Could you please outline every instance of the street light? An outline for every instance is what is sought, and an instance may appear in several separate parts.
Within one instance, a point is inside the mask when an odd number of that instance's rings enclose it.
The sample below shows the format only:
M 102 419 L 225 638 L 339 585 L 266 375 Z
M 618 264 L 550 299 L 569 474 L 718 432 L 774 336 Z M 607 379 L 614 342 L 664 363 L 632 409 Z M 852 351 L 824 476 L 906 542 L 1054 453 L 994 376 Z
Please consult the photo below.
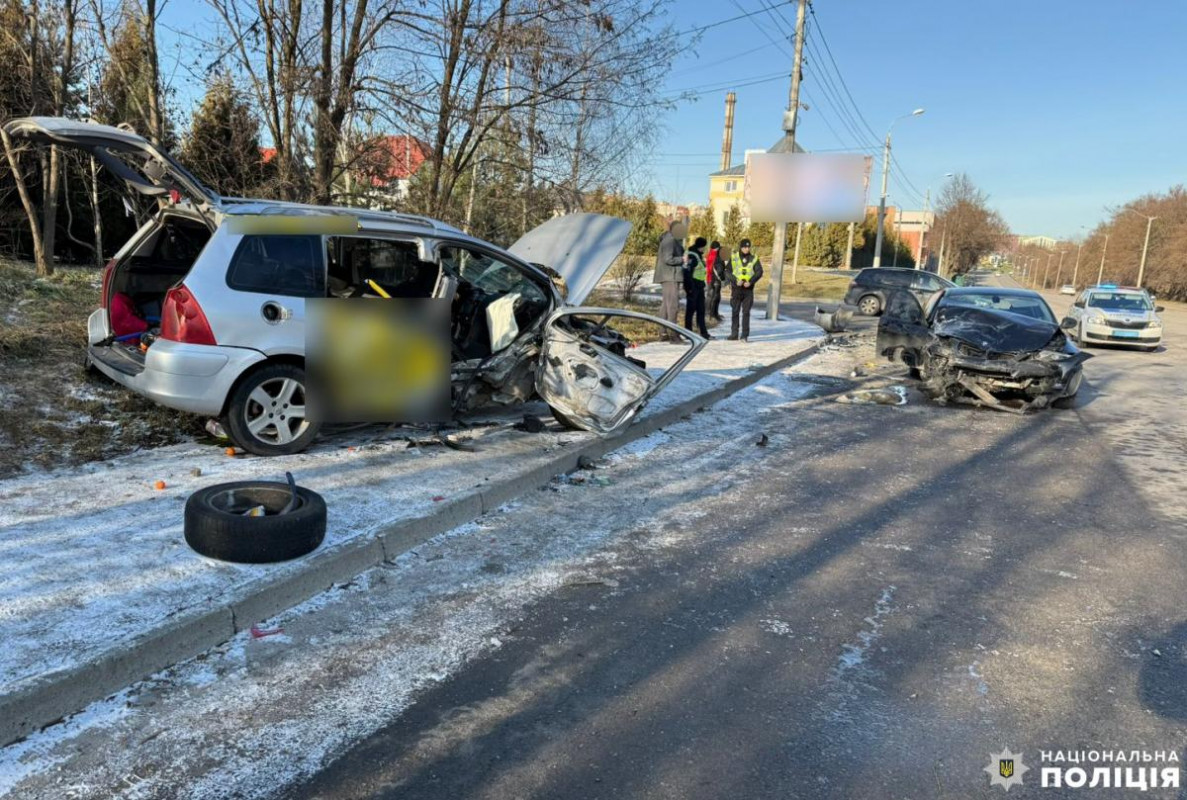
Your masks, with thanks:
M 881 267 L 881 259 L 888 188 L 888 177 L 891 147 L 891 137 L 894 125 L 899 120 L 922 115 L 926 109 L 918 108 L 909 114 L 903 115 L 892 120 L 885 139 L 882 170 L 881 191 L 877 220 L 875 248 L 873 267 Z
M 1098 272 L 1098 278 L 1097 285 L 1099 286 L 1103 281 L 1103 273 L 1107 251 L 1107 246 L 1109 237 L 1109 233 L 1104 233 L 1104 241 L 1102 249 L 1102 254 L 1099 271 Z
M 930 208 L 930 184 L 925 191 L 925 200 L 923 224 L 921 224 L 918 250 L 918 256 L 916 260 L 916 268 L 920 270 L 923 257 L 924 233 L 924 227 L 926 224 L 926 218 Z M 942 274 L 942 259 L 943 247 L 946 230 L 942 235 L 941 246 L 940 250 L 941 254 L 941 262 L 937 268 L 937 273 Z M 954 173 L 948 172 L 943 175 L 943 180 L 953 177 Z
M 1081 233 L 1078 246 L 1076 259 L 1074 267 L 1072 282 L 1073 287 L 1078 288 L 1077 280 L 1078 276 L 1078 269 L 1082 250 L 1084 242 L 1084 237 Z M 1079 229 L 1085 230 L 1086 226 L 1081 225 Z
M 1147 225 L 1139 269 L 1139 273 L 1137 281 L 1137 288 L 1142 286 L 1152 225 L 1152 222 L 1159 218 L 1156 216 L 1149 216 L 1141 213 L 1129 207 L 1127 210 L 1146 218 L 1147 220 Z

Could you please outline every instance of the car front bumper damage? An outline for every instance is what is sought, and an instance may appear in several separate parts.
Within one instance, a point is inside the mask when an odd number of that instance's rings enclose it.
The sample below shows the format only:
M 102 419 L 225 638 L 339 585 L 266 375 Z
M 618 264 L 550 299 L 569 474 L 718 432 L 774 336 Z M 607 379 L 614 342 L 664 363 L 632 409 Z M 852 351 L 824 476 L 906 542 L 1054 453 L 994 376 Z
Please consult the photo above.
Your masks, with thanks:
M 935 338 L 923 351 L 919 367 L 922 391 L 936 401 L 969 404 L 1019 414 L 1047 407 L 1056 400 L 1074 394 L 1081 378 L 1081 365 L 1090 355 L 1081 352 L 1069 353 L 1051 350 L 1010 354 L 971 355 L 966 346 L 955 340 Z

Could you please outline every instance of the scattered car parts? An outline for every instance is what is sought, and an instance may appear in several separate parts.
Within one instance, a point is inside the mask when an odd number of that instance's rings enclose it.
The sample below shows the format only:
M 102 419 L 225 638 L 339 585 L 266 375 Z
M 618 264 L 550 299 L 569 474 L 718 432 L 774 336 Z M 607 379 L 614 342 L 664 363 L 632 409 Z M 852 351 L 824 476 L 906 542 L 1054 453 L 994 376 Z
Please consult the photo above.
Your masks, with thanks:
M 237 563 L 273 563 L 301 557 L 315 550 L 323 541 L 326 530 L 327 509 L 324 500 L 318 493 L 297 485 L 291 475 L 286 473 L 288 482 L 244 481 L 219 484 L 199 489 L 187 499 L 184 514 L 184 535 L 188 545 L 202 556 Z

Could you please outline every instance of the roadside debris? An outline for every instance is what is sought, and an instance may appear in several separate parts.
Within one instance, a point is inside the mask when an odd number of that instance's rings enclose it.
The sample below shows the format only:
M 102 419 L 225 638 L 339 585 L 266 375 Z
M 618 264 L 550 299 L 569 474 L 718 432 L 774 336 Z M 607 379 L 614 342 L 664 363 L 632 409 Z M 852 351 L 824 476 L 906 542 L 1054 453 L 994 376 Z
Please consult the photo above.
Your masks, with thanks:
M 766 433 L 762 433 L 760 437 L 756 442 L 756 446 L 761 447 L 766 447 L 769 442 L 769 438 Z
M 291 473 L 286 473 L 287 482 L 243 481 L 218 484 L 198 490 L 187 499 L 184 514 L 184 534 L 187 544 L 202 556 L 239 563 L 269 563 L 293 559 L 313 551 L 324 539 L 326 528 L 326 505 L 319 494 L 297 485 Z
M 582 454 L 584 455 L 579 456 L 577 464 L 578 468 L 584 470 L 592 470 L 596 469 L 596 462 L 590 456 Z
M 225 440 L 229 438 L 222 424 L 216 419 L 209 419 L 205 424 L 205 431 L 216 439 Z
M 250 629 L 250 634 L 253 639 L 259 639 L 283 634 L 284 629 L 280 627 L 274 628 L 261 628 L 258 623 L 253 623 Z
M 529 414 L 524 414 L 523 420 L 513 426 L 516 430 L 532 433 L 540 433 L 546 430 L 545 424 L 536 416 Z
M 829 333 L 838 333 L 845 330 L 852 317 L 853 311 L 839 307 L 831 312 L 826 312 L 817 305 L 814 313 L 813 322 Z
M 190 474 L 193 477 L 199 477 L 202 475 L 202 471 L 200 467 L 195 467 L 191 469 Z
M 156 490 L 163 490 L 167 488 L 166 482 L 162 480 L 158 480 L 154 482 L 153 487 Z
M 870 404 L 899 406 L 907 404 L 907 386 L 896 385 L 882 389 L 871 389 L 854 391 L 838 396 L 836 402 L 846 404 Z

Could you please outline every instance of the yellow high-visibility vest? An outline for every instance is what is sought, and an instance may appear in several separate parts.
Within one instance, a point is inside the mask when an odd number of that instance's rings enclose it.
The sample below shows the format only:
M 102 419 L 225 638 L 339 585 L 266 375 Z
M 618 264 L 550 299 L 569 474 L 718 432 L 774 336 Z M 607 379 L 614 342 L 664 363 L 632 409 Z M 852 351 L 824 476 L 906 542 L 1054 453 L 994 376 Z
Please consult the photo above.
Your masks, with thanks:
M 752 266 L 755 262 L 757 258 L 753 258 L 747 263 L 743 263 L 740 254 L 734 253 L 731 259 L 731 269 L 735 280 L 739 282 L 748 282 L 753 279 L 754 271 Z

